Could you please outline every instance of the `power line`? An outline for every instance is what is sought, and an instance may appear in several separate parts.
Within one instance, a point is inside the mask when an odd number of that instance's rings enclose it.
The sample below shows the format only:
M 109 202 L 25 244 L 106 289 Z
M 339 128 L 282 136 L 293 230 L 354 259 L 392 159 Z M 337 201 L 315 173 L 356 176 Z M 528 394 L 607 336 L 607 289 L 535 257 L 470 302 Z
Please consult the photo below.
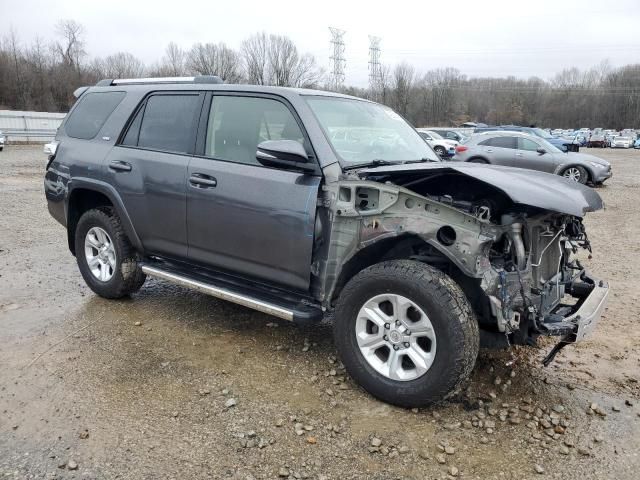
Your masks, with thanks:
M 329 27 L 332 37 L 330 42 L 332 47 L 332 55 L 328 58 L 330 58 L 331 87 L 336 91 L 341 91 L 344 87 L 346 60 L 344 56 L 345 48 L 344 38 L 345 31 L 333 27 Z
M 382 82 L 382 69 L 380 61 L 380 48 L 381 38 L 376 36 L 369 35 L 369 40 L 370 44 L 369 49 L 369 89 L 372 100 L 379 100 L 379 95 L 381 94 Z

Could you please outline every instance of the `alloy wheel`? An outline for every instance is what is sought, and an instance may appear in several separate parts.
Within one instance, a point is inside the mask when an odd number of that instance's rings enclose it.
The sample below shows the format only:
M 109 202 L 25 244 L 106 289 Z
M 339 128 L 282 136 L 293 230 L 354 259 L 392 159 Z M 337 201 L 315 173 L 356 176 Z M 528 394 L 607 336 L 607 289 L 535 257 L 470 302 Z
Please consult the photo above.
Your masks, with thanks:
M 571 167 L 566 170 L 563 174 L 564 177 L 569 179 L 575 182 L 579 182 L 581 178 L 581 173 L 578 168 L 574 167 Z
M 355 325 L 356 338 L 361 353 L 371 367 L 387 378 L 398 381 L 407 381 L 414 380 L 424 375 L 432 365 L 436 354 L 436 336 L 431 322 L 425 312 L 413 301 L 403 296 L 395 294 L 381 294 L 366 301 L 358 313 Z
M 84 248 L 86 261 L 90 271 L 95 278 L 100 281 L 105 282 L 109 281 L 113 277 L 116 266 L 116 256 L 114 244 L 105 230 L 99 227 L 92 227 L 87 233 L 85 237 Z

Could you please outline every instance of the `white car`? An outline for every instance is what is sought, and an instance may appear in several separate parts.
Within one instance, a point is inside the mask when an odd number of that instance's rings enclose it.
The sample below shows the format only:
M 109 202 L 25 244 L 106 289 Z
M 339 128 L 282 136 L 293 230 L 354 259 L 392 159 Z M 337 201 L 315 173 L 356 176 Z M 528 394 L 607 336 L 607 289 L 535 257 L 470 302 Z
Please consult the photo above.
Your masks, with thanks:
M 618 137 L 614 137 L 611 141 L 611 148 L 631 148 L 633 145 L 632 139 L 630 137 L 620 136 L 616 136 Z
M 455 149 L 459 144 L 459 142 L 443 138 L 442 136 L 435 132 L 430 130 L 418 128 L 416 129 L 419 134 L 431 147 L 441 158 L 445 158 L 452 157 L 455 153 Z
M 2 132 L 1 130 L 0 133 L 0 151 L 3 151 L 5 143 L 5 137 Z

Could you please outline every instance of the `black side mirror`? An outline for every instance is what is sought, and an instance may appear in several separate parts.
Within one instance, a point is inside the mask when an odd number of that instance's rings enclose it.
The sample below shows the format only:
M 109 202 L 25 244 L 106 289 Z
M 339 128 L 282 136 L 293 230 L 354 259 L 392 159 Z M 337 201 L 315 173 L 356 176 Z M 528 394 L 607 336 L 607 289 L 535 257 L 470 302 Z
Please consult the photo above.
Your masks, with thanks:
M 541 155 L 545 154 L 546 153 L 547 153 L 546 149 L 545 149 L 541 147 L 540 147 L 535 151 Z
M 299 142 L 292 140 L 267 140 L 257 145 L 256 158 L 262 165 L 273 167 L 289 169 L 297 169 L 305 171 L 315 171 L 315 164 L 311 162 L 304 148 Z

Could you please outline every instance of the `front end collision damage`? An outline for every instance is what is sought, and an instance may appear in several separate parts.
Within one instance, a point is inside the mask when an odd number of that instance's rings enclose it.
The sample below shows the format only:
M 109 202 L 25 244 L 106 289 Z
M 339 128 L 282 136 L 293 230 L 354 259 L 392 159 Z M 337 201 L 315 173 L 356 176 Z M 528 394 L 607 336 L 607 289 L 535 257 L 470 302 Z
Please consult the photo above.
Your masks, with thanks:
M 550 210 L 534 205 L 523 204 L 522 194 L 514 200 L 510 194 L 487 182 L 485 173 L 469 182 L 461 181 L 461 173 L 450 170 L 431 175 L 426 172 L 398 168 L 397 174 L 361 172 L 324 185 L 320 203 L 320 217 L 328 241 L 317 249 L 314 265 L 314 290 L 328 310 L 344 283 L 365 264 L 370 251 L 379 261 L 407 257 L 433 264 L 449 273 L 462 287 L 473 306 L 484 333 L 509 343 L 532 344 L 539 335 L 560 336 L 562 346 L 580 340 L 593 329 L 606 303 L 609 286 L 590 276 L 575 257 L 577 250 L 590 247 L 579 213 L 603 207 L 598 196 L 585 191 L 574 191 L 571 197 L 574 201 Z M 448 189 L 447 182 L 453 185 L 459 182 L 463 195 L 456 195 L 457 189 Z M 437 177 L 437 185 L 429 182 Z M 533 203 L 549 203 L 543 199 Z

